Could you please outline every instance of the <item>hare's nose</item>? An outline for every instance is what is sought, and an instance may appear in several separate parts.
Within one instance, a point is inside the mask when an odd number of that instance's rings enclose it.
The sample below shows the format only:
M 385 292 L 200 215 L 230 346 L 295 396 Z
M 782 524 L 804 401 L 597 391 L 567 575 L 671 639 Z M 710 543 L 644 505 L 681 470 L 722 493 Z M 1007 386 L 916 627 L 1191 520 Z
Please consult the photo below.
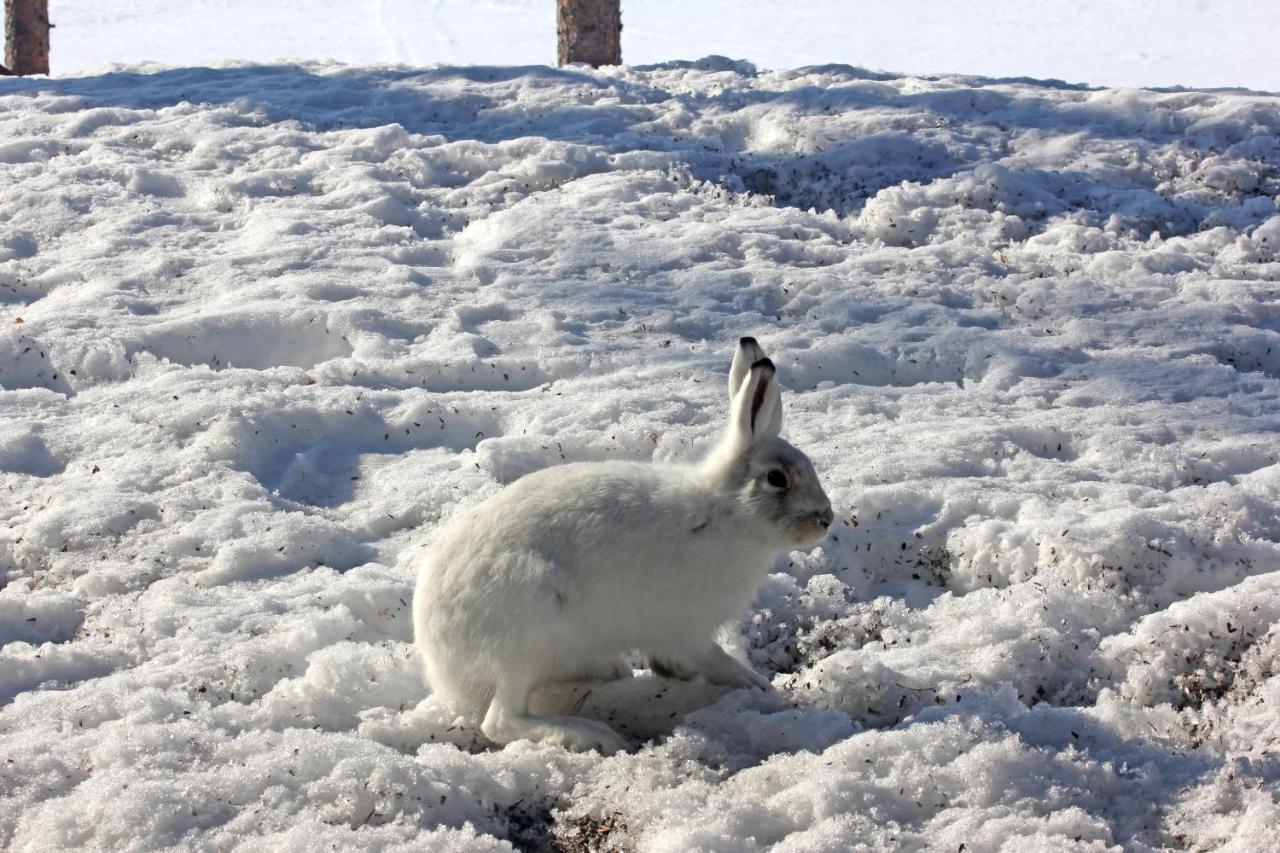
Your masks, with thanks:
M 828 528 L 833 521 L 834 517 L 832 509 L 829 507 L 817 515 L 818 520 L 824 529 Z

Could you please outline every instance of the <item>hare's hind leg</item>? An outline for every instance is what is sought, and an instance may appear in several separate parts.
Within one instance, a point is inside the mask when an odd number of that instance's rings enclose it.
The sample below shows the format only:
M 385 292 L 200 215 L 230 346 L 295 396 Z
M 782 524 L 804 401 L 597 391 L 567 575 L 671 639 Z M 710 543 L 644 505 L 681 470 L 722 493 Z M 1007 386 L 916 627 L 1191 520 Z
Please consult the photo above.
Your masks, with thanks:
M 513 679 L 499 684 L 481 726 L 483 734 L 496 743 L 502 745 L 521 739 L 551 743 L 576 751 L 598 750 L 606 755 L 626 750 L 627 743 L 607 725 L 601 722 L 568 716 L 533 716 L 528 713 L 529 695 L 534 685 L 521 679 Z

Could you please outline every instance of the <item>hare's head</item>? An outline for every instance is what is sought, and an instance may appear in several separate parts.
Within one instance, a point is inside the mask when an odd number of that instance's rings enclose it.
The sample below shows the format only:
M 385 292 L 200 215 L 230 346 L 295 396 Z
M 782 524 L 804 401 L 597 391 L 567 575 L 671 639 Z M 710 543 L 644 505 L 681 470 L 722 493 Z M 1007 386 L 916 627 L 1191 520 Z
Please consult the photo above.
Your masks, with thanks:
M 732 492 L 748 513 L 760 522 L 760 531 L 783 546 L 812 545 L 823 538 L 833 518 L 832 506 L 807 455 L 781 438 L 782 404 L 774 367 L 754 338 L 740 338 L 730 371 L 729 384 L 730 414 L 726 435 L 704 464 L 704 470 L 724 488 Z

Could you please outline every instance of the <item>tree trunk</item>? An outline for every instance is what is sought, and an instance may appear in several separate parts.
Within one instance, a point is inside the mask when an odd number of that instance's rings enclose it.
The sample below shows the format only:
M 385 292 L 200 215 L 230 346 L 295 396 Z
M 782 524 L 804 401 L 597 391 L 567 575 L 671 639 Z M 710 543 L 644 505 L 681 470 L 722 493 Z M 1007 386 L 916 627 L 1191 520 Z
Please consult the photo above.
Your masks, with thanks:
M 5 0 L 6 24 L 6 65 L 9 73 L 21 75 L 49 73 L 49 33 L 48 0 Z
M 557 0 L 558 46 L 558 64 L 563 65 L 576 62 L 588 63 L 594 67 L 621 64 L 621 31 L 620 0 Z

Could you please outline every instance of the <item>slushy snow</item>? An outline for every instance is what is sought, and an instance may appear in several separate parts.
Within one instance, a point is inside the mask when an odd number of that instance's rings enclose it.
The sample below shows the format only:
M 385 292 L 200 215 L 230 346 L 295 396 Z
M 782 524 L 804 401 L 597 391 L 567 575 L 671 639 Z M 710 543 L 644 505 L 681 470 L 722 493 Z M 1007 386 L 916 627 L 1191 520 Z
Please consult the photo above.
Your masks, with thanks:
M 15 850 L 616 849 L 678 851 L 1266 849 L 1280 820 L 1280 211 L 1280 97 L 1259 94 L 1091 89 L 1051 83 L 885 75 L 839 65 L 773 72 L 717 58 L 642 68 L 257 66 L 124 70 L 86 78 L 0 80 L 0 796 L 0 846 Z M 523 742 L 492 751 L 475 726 L 429 696 L 410 634 L 414 560 L 451 517 L 526 472 L 571 459 L 690 459 L 719 433 L 732 343 L 755 334 L 780 367 L 788 437 L 813 458 L 838 515 L 824 544 L 780 559 L 753 606 L 721 639 L 774 681 L 771 694 L 662 680 L 639 668 L 631 680 L 549 690 L 539 701 L 609 720 L 637 749 L 609 758 Z

